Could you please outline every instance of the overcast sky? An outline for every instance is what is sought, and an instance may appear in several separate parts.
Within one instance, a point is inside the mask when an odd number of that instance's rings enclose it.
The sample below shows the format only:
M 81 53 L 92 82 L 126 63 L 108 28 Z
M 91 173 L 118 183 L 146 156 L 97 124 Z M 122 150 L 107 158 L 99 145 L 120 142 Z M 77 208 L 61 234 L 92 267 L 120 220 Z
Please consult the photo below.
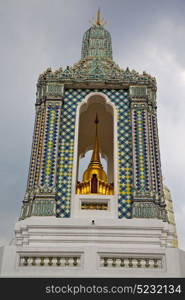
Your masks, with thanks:
M 1 62 L 0 83 L 0 100 L 1 104 L 0 115 L 0 201 L 0 245 L 6 243 L 14 237 L 14 225 L 20 214 L 20 210 L 25 191 L 31 148 L 35 111 L 34 106 L 37 80 L 39 75 L 48 67 L 55 69 L 73 64 L 80 59 L 82 38 L 84 33 L 90 26 L 89 21 L 95 16 L 98 6 L 107 22 L 107 27 L 112 37 L 114 59 L 124 70 L 127 66 L 140 72 L 145 71 L 156 77 L 158 88 L 157 94 L 159 133 L 163 176 L 172 193 L 180 248 L 185 249 L 185 196 L 185 86 L 185 0 L 84 0 L 0 0 L 0 58 Z

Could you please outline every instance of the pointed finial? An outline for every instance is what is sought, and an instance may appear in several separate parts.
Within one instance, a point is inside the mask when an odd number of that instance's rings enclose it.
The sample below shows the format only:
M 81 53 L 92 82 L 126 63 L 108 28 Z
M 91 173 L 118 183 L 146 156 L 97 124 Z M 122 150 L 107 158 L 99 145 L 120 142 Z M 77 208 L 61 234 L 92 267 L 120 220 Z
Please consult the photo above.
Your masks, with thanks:
M 102 18 L 101 20 L 101 16 L 100 9 L 99 7 L 98 10 L 96 14 L 96 18 L 93 18 L 91 22 L 92 25 L 96 25 L 101 26 L 99 25 L 103 26 L 107 24 L 106 23 L 104 19 Z
M 97 113 L 96 112 L 95 124 L 98 124 L 99 122 Z
M 98 114 L 96 113 L 95 121 L 94 122 L 96 125 L 95 141 L 95 142 L 92 155 L 91 162 L 91 163 L 96 162 L 98 162 L 99 163 L 101 168 L 102 168 L 100 160 L 99 146 L 98 131 L 98 122 L 99 124 Z

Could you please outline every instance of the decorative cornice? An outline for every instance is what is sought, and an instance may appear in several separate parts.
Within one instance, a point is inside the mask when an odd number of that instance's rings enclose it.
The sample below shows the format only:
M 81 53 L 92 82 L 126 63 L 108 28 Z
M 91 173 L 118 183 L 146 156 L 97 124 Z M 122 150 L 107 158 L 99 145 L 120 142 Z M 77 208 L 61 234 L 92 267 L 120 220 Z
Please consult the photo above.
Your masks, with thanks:
M 56 84 L 63 83 L 67 83 L 69 82 L 74 83 L 79 82 L 77 83 L 84 82 L 112 82 L 121 84 L 134 85 L 142 85 L 146 86 L 150 85 L 152 87 L 156 89 L 156 79 L 145 72 L 142 74 L 140 74 L 134 70 L 130 71 L 128 67 L 126 70 L 121 69 L 114 61 L 110 59 L 98 58 L 84 58 L 77 63 L 70 67 L 69 66 L 64 70 L 61 68 L 53 72 L 50 67 L 43 73 L 39 76 L 38 83 L 38 87 L 42 86 L 49 82 L 52 82 Z M 58 90 L 58 94 L 62 95 L 59 91 L 60 87 L 53 87 L 53 89 Z M 44 93 L 48 91 L 43 91 L 41 97 Z
M 165 208 L 159 206 L 154 203 L 150 202 L 135 202 L 133 203 L 132 216 L 134 218 L 153 218 L 162 219 L 163 221 L 167 221 L 167 216 Z

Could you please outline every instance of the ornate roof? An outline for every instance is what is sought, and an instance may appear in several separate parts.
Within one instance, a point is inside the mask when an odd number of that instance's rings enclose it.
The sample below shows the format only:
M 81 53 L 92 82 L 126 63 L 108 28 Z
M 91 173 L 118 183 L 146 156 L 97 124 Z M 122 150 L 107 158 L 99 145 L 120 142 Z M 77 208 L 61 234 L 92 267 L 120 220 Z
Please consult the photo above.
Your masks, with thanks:
M 156 88 L 156 82 L 155 78 L 144 72 L 140 74 L 134 70 L 130 71 L 128 67 L 126 70 L 121 69 L 112 59 L 112 47 L 111 36 L 109 32 L 103 27 L 104 23 L 100 18 L 100 11 L 98 11 L 96 20 L 92 25 L 85 33 L 83 37 L 81 56 L 80 61 L 64 70 L 60 68 L 54 72 L 49 68 L 39 77 L 38 83 L 42 83 L 44 81 L 64 81 L 64 82 L 72 80 L 74 82 L 81 82 L 96 81 L 101 82 L 108 81 L 129 84 L 138 84 L 147 85 L 149 84 Z

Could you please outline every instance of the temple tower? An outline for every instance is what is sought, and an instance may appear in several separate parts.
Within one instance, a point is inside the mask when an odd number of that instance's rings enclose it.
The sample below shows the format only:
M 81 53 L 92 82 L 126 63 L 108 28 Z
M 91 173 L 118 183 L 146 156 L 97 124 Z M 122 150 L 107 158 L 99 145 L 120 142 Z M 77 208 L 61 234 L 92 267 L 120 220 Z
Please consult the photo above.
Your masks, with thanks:
M 79 184 L 77 190 L 79 160 L 88 150 L 93 149 L 94 137 L 93 119 L 98 112 L 100 120 L 99 133 L 100 149 L 102 156 L 107 159 L 109 181 L 114 187 L 115 202 L 117 203 L 117 218 L 156 218 L 167 221 L 163 191 L 158 135 L 156 107 L 156 79 L 145 73 L 140 74 L 133 70 L 131 71 L 127 68 L 124 72 L 112 59 L 112 46 L 110 33 L 104 28 L 98 11 L 96 20 L 90 29 L 86 31 L 83 38 L 81 60 L 75 65 L 64 70 L 60 69 L 53 72 L 49 69 L 40 75 L 37 86 L 36 116 L 32 152 L 27 189 L 22 212 L 21 219 L 33 216 L 56 216 L 62 218 L 71 218 L 73 200 L 80 191 Z
M 88 277 L 147 277 L 181 276 L 182 271 L 178 265 L 170 264 L 174 256 L 179 261 L 181 255 L 177 247 L 175 225 L 171 222 L 166 204 L 162 179 L 158 134 L 156 92 L 156 79 L 145 72 L 140 74 L 134 70 L 122 69 L 113 61 L 111 35 L 105 28 L 99 10 L 93 24 L 84 34 L 82 44 L 81 59 L 73 66 L 53 71 L 50 68 L 40 75 L 37 84 L 35 125 L 27 186 L 20 218 L 15 227 L 15 245 L 6 249 L 6 258 L 3 264 L 2 273 L 9 276 Z M 81 160 L 91 150 L 91 159 L 86 159 L 86 168 L 80 179 L 79 171 Z M 10 253 L 14 253 L 9 268 L 5 268 Z M 106 163 L 106 168 L 102 164 L 102 158 Z

